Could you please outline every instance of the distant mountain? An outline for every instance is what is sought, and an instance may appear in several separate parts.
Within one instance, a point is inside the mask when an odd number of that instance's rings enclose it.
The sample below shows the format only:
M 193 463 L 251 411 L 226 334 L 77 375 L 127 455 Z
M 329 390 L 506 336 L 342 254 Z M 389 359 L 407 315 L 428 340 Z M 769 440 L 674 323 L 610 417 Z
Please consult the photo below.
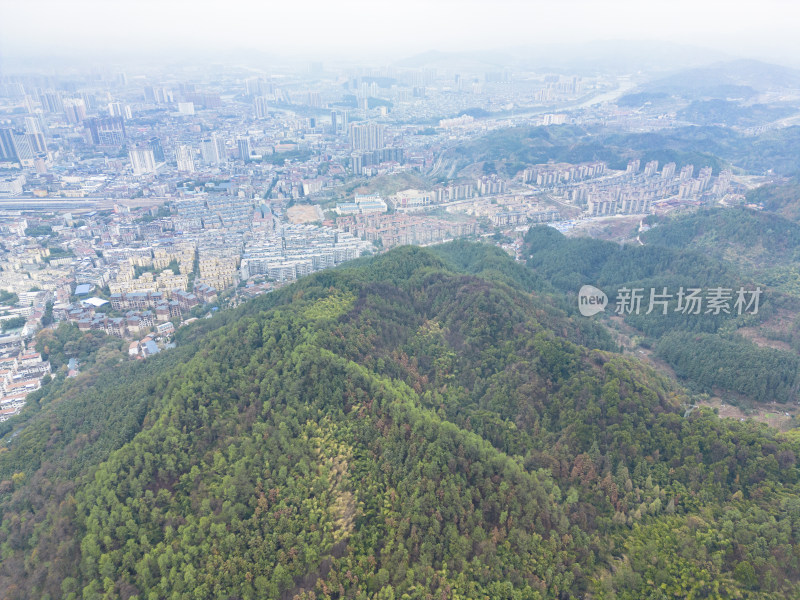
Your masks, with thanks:
M 664 93 L 691 99 L 697 99 L 705 97 L 720 98 L 734 98 L 747 99 L 761 92 L 791 88 L 800 88 L 800 71 L 791 68 L 755 60 L 742 59 L 720 63 L 709 66 L 687 69 L 659 79 L 654 80 L 639 86 L 635 92 L 653 94 Z
M 716 98 L 711 99 L 693 100 L 687 108 L 678 111 L 678 117 L 699 125 L 716 125 L 750 127 L 770 123 L 798 113 L 798 108 L 796 104 L 743 104 L 738 102 Z
M 396 66 L 410 68 L 434 68 L 472 70 L 479 72 L 488 69 L 519 69 L 591 75 L 600 73 L 625 74 L 641 72 L 658 73 L 693 66 L 708 65 L 728 58 L 725 54 L 709 49 L 664 42 L 622 41 L 597 41 L 580 44 L 539 44 L 494 51 L 453 52 L 429 51 L 395 62 Z
M 515 65 L 515 58 L 506 52 L 500 51 L 495 52 L 485 51 L 447 52 L 430 50 L 397 61 L 393 64 L 398 67 L 418 69 L 427 68 L 435 68 L 445 70 L 462 70 L 480 73 L 490 70 L 501 70 Z
M 558 71 L 583 73 L 587 75 L 608 73 L 617 74 L 657 73 L 688 66 L 697 66 L 709 64 L 729 58 L 724 53 L 706 48 L 659 41 L 621 40 L 600 40 L 579 44 L 567 44 L 548 46 L 536 46 L 515 51 L 515 55 L 519 56 L 521 64 L 527 67 L 540 69 L 547 68 Z

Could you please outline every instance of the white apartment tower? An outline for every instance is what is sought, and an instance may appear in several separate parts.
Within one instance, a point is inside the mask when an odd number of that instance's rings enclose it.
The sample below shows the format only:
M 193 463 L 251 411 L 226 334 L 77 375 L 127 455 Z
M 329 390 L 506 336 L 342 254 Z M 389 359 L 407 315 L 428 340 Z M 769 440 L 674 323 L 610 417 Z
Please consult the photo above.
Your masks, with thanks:
M 177 167 L 179 171 L 191 173 L 195 171 L 192 147 L 188 145 L 178 145 L 176 152 Z
M 156 172 L 156 164 L 153 152 L 151 149 L 146 149 L 140 148 L 138 149 L 132 149 L 129 151 L 129 155 L 134 175 L 138 176 Z

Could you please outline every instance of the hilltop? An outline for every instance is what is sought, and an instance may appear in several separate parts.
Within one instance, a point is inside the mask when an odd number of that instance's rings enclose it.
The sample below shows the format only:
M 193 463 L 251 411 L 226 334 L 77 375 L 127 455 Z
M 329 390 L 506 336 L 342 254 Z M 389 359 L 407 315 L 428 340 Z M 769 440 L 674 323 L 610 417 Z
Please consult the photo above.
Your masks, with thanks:
M 619 354 L 604 327 L 574 317 L 545 274 L 515 263 L 495 247 L 460 242 L 429 249 L 405 247 L 317 274 L 178 332 L 178 347 L 145 362 L 122 364 L 112 373 L 83 375 L 40 396 L 40 409 L 0 441 L 0 587 L 7 598 L 494 598 L 501 599 L 719 597 L 782 598 L 800 594 L 798 443 L 760 424 L 731 422 L 701 408 L 684 417 L 687 392 L 643 364 Z

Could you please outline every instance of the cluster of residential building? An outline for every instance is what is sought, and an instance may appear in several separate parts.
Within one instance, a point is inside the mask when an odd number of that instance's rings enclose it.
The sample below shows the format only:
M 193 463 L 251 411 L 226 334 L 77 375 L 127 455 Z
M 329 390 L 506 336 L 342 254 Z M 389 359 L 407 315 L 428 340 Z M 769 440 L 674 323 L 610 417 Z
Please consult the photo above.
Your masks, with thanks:
M 451 213 L 461 213 L 476 217 L 485 217 L 496 227 L 503 228 L 528 224 L 536 224 L 557 221 L 561 218 L 559 211 L 542 204 L 534 194 L 521 194 L 507 195 L 488 198 L 478 198 L 447 207 L 447 211 Z
M 271 232 L 264 232 L 248 241 L 241 260 L 240 277 L 242 281 L 260 276 L 277 281 L 289 281 L 310 273 L 337 265 L 359 257 L 373 249 L 373 245 L 357 238 L 343 230 L 325 226 L 319 227 L 311 225 L 285 225 Z
M 632 161 L 623 176 L 590 184 L 571 192 L 574 201 L 586 200 L 586 211 L 589 216 L 602 216 L 618 214 L 646 214 L 652 211 L 653 203 L 672 198 L 682 201 L 699 199 L 705 194 L 719 198 L 727 192 L 731 177 L 730 171 L 724 171 L 715 179 L 712 175 L 712 167 L 703 167 L 695 179 L 693 165 L 686 165 L 677 173 L 675 163 L 666 163 L 658 173 L 658 161 L 651 161 L 646 164 L 643 173 L 639 169 L 639 161 Z
M 28 394 L 39 389 L 43 378 L 50 374 L 50 365 L 48 361 L 42 360 L 40 353 L 26 350 L 24 339 L 20 335 L 0 337 L 0 422 L 4 422 L 18 413 L 25 405 Z
M 524 183 L 534 184 L 541 187 L 555 186 L 563 183 L 580 181 L 602 176 L 606 171 L 606 163 L 597 161 L 573 165 L 568 163 L 557 163 L 533 166 L 523 170 L 522 177 Z
M 532 166 L 524 170 L 520 177 L 521 181 L 536 190 L 544 192 L 561 201 L 584 207 L 585 215 L 589 217 L 599 217 L 615 215 L 646 214 L 652 212 L 654 203 L 665 201 L 677 202 L 719 198 L 728 193 L 732 177 L 731 172 L 725 169 L 715 178 L 711 167 L 703 167 L 695 178 L 693 164 L 685 165 L 678 171 L 675 163 L 667 163 L 659 170 L 659 163 L 655 160 L 647 162 L 642 170 L 640 160 L 630 160 L 624 171 L 612 171 L 602 161 L 577 164 L 553 163 Z
M 403 214 L 366 214 L 341 217 L 337 218 L 337 227 L 355 236 L 368 241 L 380 242 L 381 246 L 387 249 L 398 245 L 411 244 L 423 245 L 475 234 L 477 230 L 476 222 L 472 220 L 459 220 L 453 221 L 444 219 Z

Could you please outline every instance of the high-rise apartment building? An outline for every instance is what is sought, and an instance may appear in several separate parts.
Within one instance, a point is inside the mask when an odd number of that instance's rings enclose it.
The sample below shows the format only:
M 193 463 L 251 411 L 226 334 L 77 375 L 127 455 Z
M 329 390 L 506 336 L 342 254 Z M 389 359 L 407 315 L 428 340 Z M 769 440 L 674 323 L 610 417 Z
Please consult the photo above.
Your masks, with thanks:
M 254 99 L 254 105 L 256 118 L 266 118 L 268 115 L 268 105 L 267 100 L 264 96 L 259 96 Z
M 152 150 L 154 159 L 157 164 L 165 162 L 165 154 L 159 138 L 153 136 L 148 142 L 148 148 Z
M 151 104 L 163 104 L 172 103 L 174 100 L 172 91 L 162 87 L 145 86 L 144 91 L 145 102 Z
M 133 174 L 138 176 L 156 172 L 156 162 L 153 155 L 153 151 L 149 148 L 138 148 L 129 150 L 129 155 L 133 172 Z
M 48 90 L 39 94 L 39 100 L 42 106 L 43 111 L 47 113 L 51 113 L 55 114 L 64 112 L 64 107 L 62 99 L 58 92 L 52 90 Z
M 86 119 L 85 124 L 90 133 L 92 141 L 95 145 L 104 146 L 118 146 L 122 145 L 126 137 L 124 122 L 122 116 L 113 116 L 115 117 L 97 118 Z
M 237 139 L 237 146 L 240 160 L 246 161 L 250 160 L 250 156 L 252 153 L 250 139 L 249 137 L 241 137 Z
M 377 123 L 368 122 L 370 123 L 354 123 L 350 124 L 350 138 L 351 144 L 354 150 L 377 150 L 384 147 L 384 125 Z
M 246 94 L 251 97 L 263 96 L 267 91 L 267 87 L 266 83 L 263 78 L 259 77 L 253 77 L 245 80 L 245 84 Z
M 113 102 L 108 104 L 108 109 L 109 115 L 113 117 L 121 117 L 127 120 L 132 119 L 132 112 L 130 106 L 119 102 Z
M 67 99 L 63 101 L 64 113 L 68 123 L 75 124 L 79 123 L 86 119 L 86 107 L 84 101 L 81 99 Z
M 206 164 L 213 165 L 218 165 L 227 162 L 227 153 L 224 142 L 214 134 L 209 138 L 202 140 L 201 145 L 201 152 L 203 160 Z
M 178 145 L 176 152 L 177 167 L 179 171 L 191 173 L 195 171 L 195 167 L 192 148 L 187 145 Z
M 21 165 L 27 167 L 32 167 L 37 156 L 41 153 L 38 149 L 40 141 L 43 147 L 43 137 L 39 139 L 40 134 L 28 134 L 9 128 L 4 128 L 0 130 L 0 161 L 6 162 L 17 162 Z
M 14 131 L 10 128 L 0 128 L 0 162 L 18 162 L 18 157 L 14 136 Z

